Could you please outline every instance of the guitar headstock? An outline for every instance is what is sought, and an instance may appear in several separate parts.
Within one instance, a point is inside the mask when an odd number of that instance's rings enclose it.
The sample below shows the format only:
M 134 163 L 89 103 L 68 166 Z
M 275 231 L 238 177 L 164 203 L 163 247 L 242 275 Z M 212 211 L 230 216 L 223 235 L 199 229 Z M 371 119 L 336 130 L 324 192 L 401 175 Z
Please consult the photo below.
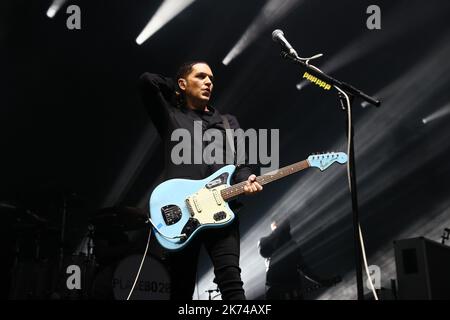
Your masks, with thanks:
M 316 154 L 310 155 L 307 160 L 308 160 L 309 166 L 318 168 L 322 171 L 326 170 L 329 166 L 336 162 L 343 164 L 347 162 L 348 158 L 349 157 L 345 154 L 347 153 L 339 152 L 328 152 L 330 153 Z

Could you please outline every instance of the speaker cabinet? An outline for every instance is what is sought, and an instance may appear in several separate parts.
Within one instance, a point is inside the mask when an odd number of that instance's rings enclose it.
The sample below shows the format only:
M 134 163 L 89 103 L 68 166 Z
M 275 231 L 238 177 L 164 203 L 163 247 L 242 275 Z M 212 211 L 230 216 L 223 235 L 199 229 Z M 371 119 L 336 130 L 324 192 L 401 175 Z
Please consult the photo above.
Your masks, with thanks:
M 423 237 L 398 240 L 394 241 L 395 258 L 398 286 L 398 300 L 450 300 L 450 247 Z

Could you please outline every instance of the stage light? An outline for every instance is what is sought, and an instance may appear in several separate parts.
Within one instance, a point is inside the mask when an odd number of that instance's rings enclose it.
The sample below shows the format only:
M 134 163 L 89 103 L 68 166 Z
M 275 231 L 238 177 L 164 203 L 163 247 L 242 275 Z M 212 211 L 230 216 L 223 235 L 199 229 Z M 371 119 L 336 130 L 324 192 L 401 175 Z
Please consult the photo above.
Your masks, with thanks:
M 263 32 L 290 12 L 297 5 L 303 2 L 303 0 L 268 0 L 257 17 L 253 20 L 251 24 L 242 36 L 222 61 L 222 63 L 226 66 L 241 53 Z
M 429 123 L 430 122 L 441 118 L 446 116 L 450 114 L 450 103 L 440 108 L 436 111 L 426 117 L 422 119 L 422 123 L 425 124 Z
M 184 1 L 176 0 L 165 0 L 160 6 L 143 30 L 136 39 L 136 42 L 139 46 L 153 35 L 176 16 L 196 0 L 182 0 Z
M 54 0 L 53 2 L 47 11 L 46 14 L 49 18 L 53 18 L 59 10 L 64 4 L 67 0 Z
M 148 125 L 126 161 L 122 168 L 118 173 L 109 191 L 103 200 L 102 207 L 109 207 L 117 205 L 122 201 L 140 174 L 152 153 L 156 151 L 157 142 L 156 138 L 157 134 L 156 130 L 154 126 Z M 144 199 L 139 203 L 138 207 L 145 207 L 148 199 L 148 194 L 146 194 Z

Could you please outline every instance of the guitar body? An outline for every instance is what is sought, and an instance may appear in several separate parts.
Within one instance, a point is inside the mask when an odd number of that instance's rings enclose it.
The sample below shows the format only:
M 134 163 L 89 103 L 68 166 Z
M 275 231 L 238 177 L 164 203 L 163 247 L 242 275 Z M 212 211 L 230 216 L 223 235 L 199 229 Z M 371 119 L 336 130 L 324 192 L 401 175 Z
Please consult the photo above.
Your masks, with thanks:
M 235 170 L 235 165 L 229 165 L 220 169 L 210 176 L 202 180 L 174 179 L 169 180 L 162 183 L 156 187 L 151 196 L 149 204 L 150 212 L 150 217 L 154 226 L 158 229 L 155 235 L 159 243 L 165 248 L 171 250 L 177 250 L 181 249 L 187 245 L 197 232 L 205 228 L 222 227 L 232 222 L 235 216 L 227 202 L 223 200 L 220 191 L 230 186 L 231 178 Z M 169 237 L 176 237 L 184 233 L 186 236 L 182 238 L 169 239 Z
M 246 181 L 230 186 L 231 178 L 236 169 L 235 165 L 227 165 L 203 180 L 173 179 L 164 182 L 156 187 L 151 195 L 149 205 L 150 217 L 158 242 L 165 248 L 169 250 L 178 250 L 184 248 L 197 233 L 205 228 L 215 228 L 222 227 L 231 223 L 235 216 L 227 202 L 237 196 L 244 193 Z M 323 171 L 336 162 L 341 164 L 346 163 L 348 158 L 346 154 L 341 152 L 316 155 L 311 155 L 307 159 L 255 178 L 260 186 L 313 166 Z

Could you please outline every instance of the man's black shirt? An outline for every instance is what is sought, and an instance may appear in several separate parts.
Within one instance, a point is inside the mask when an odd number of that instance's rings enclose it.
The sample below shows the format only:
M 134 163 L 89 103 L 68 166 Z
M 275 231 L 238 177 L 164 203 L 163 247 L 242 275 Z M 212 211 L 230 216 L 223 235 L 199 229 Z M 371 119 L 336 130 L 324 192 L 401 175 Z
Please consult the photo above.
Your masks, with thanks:
M 225 163 L 226 158 L 224 155 L 224 164 L 205 164 L 202 158 L 201 164 L 194 164 L 194 150 L 204 150 L 205 144 L 209 144 L 196 136 L 194 140 L 194 121 L 201 121 L 202 127 L 202 133 L 211 128 L 217 129 L 222 132 L 223 138 L 222 144 L 224 147 L 226 142 L 224 125 L 219 111 L 212 107 L 208 106 L 209 111 L 192 110 L 185 107 L 178 107 L 175 98 L 175 82 L 171 79 L 155 74 L 145 73 L 140 77 L 139 84 L 145 106 L 162 140 L 165 164 L 164 180 L 176 178 L 197 179 L 203 179 L 212 174 L 224 166 L 232 163 Z M 171 158 L 171 153 L 173 149 L 180 141 L 171 141 L 172 131 L 182 128 L 186 129 L 192 138 L 190 143 L 191 157 L 190 163 L 175 164 Z M 251 170 L 247 165 L 242 165 L 237 168 L 233 177 L 233 183 L 244 181 L 251 175 Z M 226 114 L 231 129 L 236 129 L 240 128 L 239 124 L 235 116 Z

